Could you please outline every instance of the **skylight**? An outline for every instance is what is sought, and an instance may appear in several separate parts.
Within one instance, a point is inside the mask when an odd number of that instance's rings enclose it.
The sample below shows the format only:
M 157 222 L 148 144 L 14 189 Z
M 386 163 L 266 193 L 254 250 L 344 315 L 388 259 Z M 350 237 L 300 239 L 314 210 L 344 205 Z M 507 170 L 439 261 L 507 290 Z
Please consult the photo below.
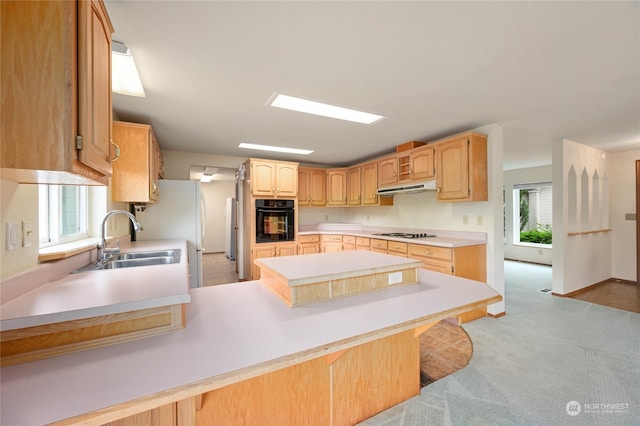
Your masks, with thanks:
M 239 148 L 251 149 L 258 150 L 278 152 L 305 155 L 311 154 L 315 151 L 312 150 L 299 149 L 293 148 L 283 147 L 263 145 L 246 143 L 240 143 Z
M 383 116 L 322 103 L 280 94 L 277 95 L 268 105 L 276 107 L 301 112 L 354 122 L 364 124 L 371 124 L 383 118 Z

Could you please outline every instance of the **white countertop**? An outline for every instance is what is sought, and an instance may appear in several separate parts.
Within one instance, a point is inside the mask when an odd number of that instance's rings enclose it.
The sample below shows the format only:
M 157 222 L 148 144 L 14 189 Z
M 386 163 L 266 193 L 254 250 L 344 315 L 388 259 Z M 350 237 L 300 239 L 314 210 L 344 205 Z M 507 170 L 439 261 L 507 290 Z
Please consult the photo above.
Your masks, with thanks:
M 444 230 L 426 229 L 389 228 L 366 226 L 358 224 L 340 223 L 322 223 L 315 225 L 304 225 L 299 227 L 298 235 L 327 234 L 334 234 L 349 235 L 360 237 L 372 238 L 416 244 L 427 245 L 451 248 L 474 245 L 485 245 L 487 241 L 486 233 L 482 232 L 471 232 Z M 377 235 L 375 234 L 392 232 L 419 233 L 426 233 L 436 235 L 436 237 L 420 238 L 405 238 Z
M 290 365 L 294 361 L 299 362 L 452 316 L 480 303 L 493 303 L 501 298 L 492 288 L 482 283 L 419 269 L 419 284 L 397 287 L 291 308 L 258 281 L 253 281 L 191 289 L 191 302 L 187 307 L 187 328 L 171 333 L 14 366 L 2 368 L 0 392 L 0 424 L 5 425 L 41 425 L 131 401 L 144 399 L 161 406 L 178 393 L 181 399 Z
M 121 251 L 130 252 L 176 248 L 181 249 L 180 263 L 170 264 L 83 272 L 67 275 L 59 280 L 48 283 L 4 304 L 0 308 L 0 327 L 2 331 L 111 314 L 190 302 L 188 272 L 187 244 L 184 240 L 135 241 Z
M 419 268 L 423 266 L 423 262 L 411 259 L 379 253 L 366 251 L 346 251 L 348 252 L 324 253 L 256 259 L 255 263 L 260 267 L 264 267 L 272 273 L 284 279 L 289 286 L 295 286 L 333 279 L 340 279 L 404 269 Z

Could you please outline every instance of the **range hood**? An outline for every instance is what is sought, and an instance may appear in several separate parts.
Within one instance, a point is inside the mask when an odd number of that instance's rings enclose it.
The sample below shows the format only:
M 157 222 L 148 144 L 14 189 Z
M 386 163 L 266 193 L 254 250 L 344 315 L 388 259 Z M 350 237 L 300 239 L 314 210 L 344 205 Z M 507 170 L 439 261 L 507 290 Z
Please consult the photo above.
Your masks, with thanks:
M 435 178 L 430 180 L 421 182 L 410 182 L 400 185 L 389 187 L 380 188 L 376 191 L 378 195 L 390 195 L 410 193 L 415 193 L 429 191 L 436 191 L 436 182 Z

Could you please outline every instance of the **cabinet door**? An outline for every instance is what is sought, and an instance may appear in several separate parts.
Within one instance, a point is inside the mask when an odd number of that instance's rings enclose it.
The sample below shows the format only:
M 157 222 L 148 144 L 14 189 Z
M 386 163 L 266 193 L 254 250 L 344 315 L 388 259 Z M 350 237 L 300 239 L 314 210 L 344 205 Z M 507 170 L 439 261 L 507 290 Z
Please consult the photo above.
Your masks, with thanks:
M 361 205 L 361 167 L 354 167 L 347 170 L 347 183 L 348 205 Z
M 468 154 L 469 144 L 468 138 L 464 137 L 436 145 L 437 185 L 437 196 L 438 200 L 462 200 L 466 199 L 470 196 L 469 177 L 469 156 Z
M 152 145 L 153 134 L 150 126 L 141 124 L 121 122 L 114 122 L 113 129 L 114 142 L 120 147 L 120 157 L 113 164 L 113 173 L 111 191 L 113 201 L 139 203 L 145 203 L 157 200 L 157 177 L 152 181 L 153 167 L 156 157 Z M 152 193 L 152 187 L 155 183 L 155 194 Z
M 153 130 L 149 128 L 150 137 L 149 144 L 150 142 L 149 153 L 149 163 L 150 163 L 148 180 L 149 184 L 149 197 L 150 201 L 157 201 L 159 197 L 159 188 L 158 184 L 159 174 L 159 156 L 160 158 L 159 150 L 159 146 Z
M 275 169 L 276 165 L 273 161 L 259 160 L 253 160 L 251 163 L 251 178 L 252 194 L 258 196 L 272 196 L 276 194 L 276 171 Z
M 252 249 L 252 257 L 251 261 L 252 269 L 252 279 L 256 280 L 260 278 L 260 269 L 255 263 L 255 259 L 275 257 L 275 245 L 260 245 Z
M 300 244 L 298 251 L 298 255 L 313 254 L 319 253 L 320 251 L 320 244 L 318 243 L 302 243 L 304 244 Z
M 297 197 L 298 193 L 297 176 L 298 178 L 298 167 L 296 163 L 276 163 L 276 194 L 274 195 L 285 197 Z
M 328 197 L 327 204 L 330 206 L 347 206 L 346 183 L 346 169 L 332 169 L 327 171 L 327 191 Z
M 397 167 L 397 158 L 394 154 L 394 156 L 379 160 L 378 163 L 378 185 L 384 185 L 393 184 L 398 182 Z
M 426 146 L 414 150 L 410 155 L 410 174 L 411 180 L 421 180 L 435 177 L 435 166 L 434 162 L 435 150 L 432 146 Z
M 284 256 L 292 256 L 297 254 L 296 245 L 294 244 L 290 244 L 286 245 L 281 245 L 276 247 L 276 255 L 277 257 Z
M 298 206 L 309 206 L 311 202 L 310 187 L 310 179 L 311 169 L 303 168 L 298 168 Z
M 315 206 L 326 206 L 326 171 L 322 169 L 312 169 L 309 178 L 309 193 L 311 198 L 310 205 Z
M 378 205 L 378 200 L 377 190 L 378 188 L 378 167 L 377 163 L 369 163 L 362 166 L 362 204 L 365 205 Z
M 79 86 L 78 125 L 78 132 L 82 139 L 82 147 L 79 151 L 79 161 L 107 176 L 111 176 L 112 171 L 110 153 L 112 116 L 111 99 L 111 34 L 113 30 L 104 6 L 99 0 L 78 1 L 78 82 Z

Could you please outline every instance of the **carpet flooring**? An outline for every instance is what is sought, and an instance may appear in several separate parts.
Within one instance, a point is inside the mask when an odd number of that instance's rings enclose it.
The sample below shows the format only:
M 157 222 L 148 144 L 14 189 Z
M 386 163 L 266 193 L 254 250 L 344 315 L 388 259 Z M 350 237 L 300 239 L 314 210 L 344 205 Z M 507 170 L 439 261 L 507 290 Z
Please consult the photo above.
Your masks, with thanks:
M 222 253 L 207 253 L 202 255 L 203 282 L 203 286 L 208 286 L 220 284 L 233 283 L 238 282 L 238 275 L 236 271 L 236 262 L 230 260 Z
M 496 319 L 486 317 L 462 325 L 473 341 L 473 356 L 467 366 L 422 388 L 420 394 L 361 423 L 366 426 L 481 425 L 640 425 L 640 314 L 540 292 L 540 288 L 551 288 L 551 267 L 505 261 L 505 278 L 507 315 Z

